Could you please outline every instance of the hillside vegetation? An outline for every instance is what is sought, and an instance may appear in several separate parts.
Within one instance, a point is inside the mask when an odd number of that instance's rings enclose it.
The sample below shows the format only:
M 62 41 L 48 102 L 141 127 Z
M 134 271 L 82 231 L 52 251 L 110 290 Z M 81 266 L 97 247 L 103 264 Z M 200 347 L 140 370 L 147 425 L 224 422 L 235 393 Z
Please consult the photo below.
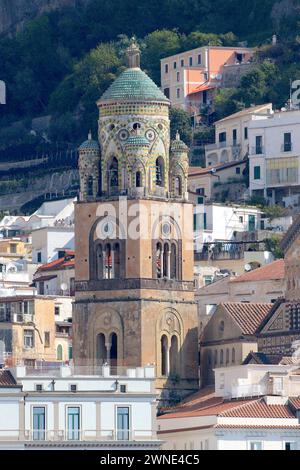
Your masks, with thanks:
M 78 2 L 76 7 L 65 7 L 39 16 L 13 37 L 3 37 L 0 41 L 0 62 L 1 78 L 7 82 L 7 105 L 0 108 L 0 150 L 18 143 L 35 142 L 39 138 L 28 134 L 32 118 L 48 114 L 52 116 L 50 136 L 51 141 L 79 142 L 85 137 L 89 128 L 96 132 L 97 114 L 95 102 L 124 66 L 124 51 L 132 34 L 137 37 L 143 52 L 142 66 L 159 85 L 160 75 L 160 59 L 168 55 L 203 45 L 233 45 L 245 40 L 250 45 L 261 46 L 258 54 L 259 62 L 257 68 L 244 78 L 239 89 L 222 90 L 217 97 L 217 117 L 236 110 L 246 105 L 272 100 L 276 106 L 282 106 L 288 97 L 289 79 L 300 78 L 300 12 L 298 0 L 244 0 L 242 7 L 240 0 L 133 0 L 91 0 L 86 2 Z M 10 123 L 22 120 L 21 130 L 9 129 Z M 278 34 L 278 46 L 270 46 L 272 33 Z

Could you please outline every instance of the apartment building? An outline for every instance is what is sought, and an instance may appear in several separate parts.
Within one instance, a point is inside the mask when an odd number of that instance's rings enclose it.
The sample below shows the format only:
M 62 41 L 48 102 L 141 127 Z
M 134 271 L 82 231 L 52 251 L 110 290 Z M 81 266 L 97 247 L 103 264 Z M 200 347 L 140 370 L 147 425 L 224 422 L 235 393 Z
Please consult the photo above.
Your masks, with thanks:
M 68 366 L 60 366 L 48 368 L 43 364 L 38 368 L 27 366 L 19 366 L 15 368 L 0 370 L 0 450 L 16 449 L 20 450 L 65 449 L 140 450 L 158 450 L 162 443 L 156 434 L 156 394 L 154 386 L 154 367 L 122 369 L 111 371 L 109 366 L 90 373 Z
M 4 297 L 0 298 L 0 359 L 1 364 L 14 364 L 23 361 L 27 364 L 34 364 L 38 361 L 56 361 L 55 338 L 55 305 L 53 299 L 40 296 L 17 296 L 15 297 Z
M 174 410 L 167 412 L 158 418 L 158 436 L 164 441 L 163 450 L 300 450 L 300 424 L 299 420 L 300 402 L 299 398 L 300 386 L 299 365 L 286 366 L 282 365 L 273 365 L 249 364 L 249 365 L 222 367 L 215 369 L 215 389 L 206 389 L 191 396 L 187 399 Z
M 248 133 L 249 124 L 253 121 L 258 121 L 273 114 L 272 103 L 256 106 L 245 109 L 224 118 L 214 123 L 215 129 L 215 143 L 206 145 L 205 150 L 206 166 L 213 166 L 217 164 L 240 160 L 245 158 L 249 153 L 249 131 Z
M 281 204 L 287 206 L 299 205 L 300 199 L 300 110 L 288 110 L 273 113 L 261 119 L 252 121 L 249 125 L 249 142 L 250 182 L 250 191 L 251 195 L 262 196 L 272 204 Z
M 239 70 L 245 66 L 249 65 L 253 58 L 253 50 L 248 48 L 238 47 L 228 47 L 204 46 L 168 57 L 161 60 L 161 88 L 165 95 L 170 99 L 173 106 L 184 109 L 194 115 L 198 115 L 201 108 L 210 105 L 212 101 L 212 94 L 214 89 L 222 85 L 222 81 L 224 70 L 227 66 L 231 66 L 231 72 L 234 76 L 234 65 Z

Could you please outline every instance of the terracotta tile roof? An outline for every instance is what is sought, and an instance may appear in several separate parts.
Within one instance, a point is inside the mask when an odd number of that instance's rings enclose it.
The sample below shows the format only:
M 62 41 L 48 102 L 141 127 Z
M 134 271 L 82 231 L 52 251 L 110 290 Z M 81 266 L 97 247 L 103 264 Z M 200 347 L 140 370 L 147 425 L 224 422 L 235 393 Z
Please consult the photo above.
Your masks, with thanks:
M 238 400 L 226 401 L 221 397 L 217 397 L 213 396 L 205 400 L 198 400 L 193 398 L 183 406 L 178 408 L 171 413 L 166 413 L 157 419 L 183 418 L 188 417 L 195 417 L 217 415 L 229 409 L 236 407 L 241 404 L 248 403 L 248 399 Z
M 241 161 L 237 161 L 225 163 L 221 163 L 207 167 L 204 168 L 200 167 L 190 167 L 189 170 L 189 176 L 194 176 L 206 174 L 210 174 L 212 171 L 212 169 L 216 170 L 217 172 L 222 170 L 225 169 L 243 164 L 245 164 L 245 160 L 239 160 Z
M 247 403 L 242 404 L 231 409 L 226 410 L 218 415 L 221 417 L 246 418 L 276 418 L 295 419 L 295 416 L 291 410 L 287 405 L 273 405 L 267 404 L 263 398 Z
M 277 429 L 275 428 L 284 429 L 300 429 L 300 425 L 299 424 L 281 425 L 283 424 L 275 425 L 248 425 L 228 424 L 218 424 L 214 426 L 214 428 L 219 429 L 270 429 Z
M 296 410 L 300 410 L 300 397 L 291 397 L 293 398 L 289 398 L 289 402 L 290 406 L 291 406 Z
M 280 280 L 284 279 L 285 275 L 285 264 L 284 259 L 279 259 L 269 264 L 246 273 L 231 280 L 230 282 L 236 283 L 241 282 L 261 281 L 270 280 Z
M 243 334 L 247 334 L 251 335 L 255 334 L 262 322 L 268 314 L 273 305 L 274 304 L 268 303 L 255 303 L 229 302 L 219 304 L 225 309 L 225 310 L 239 326 Z
M 36 273 L 43 271 L 55 270 L 68 268 L 76 266 L 75 265 L 75 258 L 74 260 L 75 255 L 73 254 L 66 254 L 66 256 L 45 264 L 41 266 L 38 268 Z
M 211 85 L 207 83 L 204 83 L 198 86 L 192 91 L 188 94 L 190 95 L 198 93 L 205 91 L 206 91 L 217 88 L 216 87 L 216 84 L 215 86 L 211 84 Z
M 16 386 L 17 384 L 14 378 L 9 370 L 5 369 L 1 370 L 0 371 L 0 387 L 9 387 Z

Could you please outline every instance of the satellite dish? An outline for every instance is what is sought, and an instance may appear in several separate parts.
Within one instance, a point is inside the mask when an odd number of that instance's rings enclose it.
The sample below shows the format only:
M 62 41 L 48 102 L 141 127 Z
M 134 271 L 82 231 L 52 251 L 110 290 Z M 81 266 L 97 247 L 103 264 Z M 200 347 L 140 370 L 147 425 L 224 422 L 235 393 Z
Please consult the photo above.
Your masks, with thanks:
M 246 264 L 244 267 L 245 271 L 248 272 L 252 270 L 252 268 L 250 264 Z
M 212 172 L 213 174 L 216 173 L 216 169 L 214 168 L 212 168 L 211 170 L 211 174 Z
M 67 291 L 68 287 L 69 286 L 65 283 L 62 283 L 61 285 L 61 289 L 63 292 Z

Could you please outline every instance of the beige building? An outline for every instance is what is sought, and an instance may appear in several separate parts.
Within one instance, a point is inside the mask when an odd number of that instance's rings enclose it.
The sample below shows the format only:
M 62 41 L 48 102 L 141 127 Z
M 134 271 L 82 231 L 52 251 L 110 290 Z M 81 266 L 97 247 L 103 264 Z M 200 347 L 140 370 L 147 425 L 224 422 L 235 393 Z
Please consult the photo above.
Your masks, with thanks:
M 244 200 L 245 187 L 243 178 L 243 174 L 246 167 L 246 161 L 238 161 L 236 162 L 222 163 L 214 166 L 205 168 L 197 167 L 191 167 L 189 171 L 188 188 L 191 200 L 196 203 L 199 203 L 199 197 L 204 202 L 208 202 L 215 199 L 221 200 L 223 191 L 228 191 L 226 198 L 229 200 L 240 201 Z
M 22 297 L 9 297 L 0 299 L 0 350 L 3 364 L 12 365 L 22 362 L 29 365 L 33 365 L 40 361 L 56 361 L 55 338 L 55 314 L 54 301 L 49 298 L 38 296 L 24 296 Z
M 213 144 L 206 145 L 205 149 L 206 163 L 207 166 L 213 166 L 222 163 L 241 160 L 249 155 L 249 136 L 248 129 L 251 121 L 264 119 L 273 113 L 272 104 L 268 103 L 263 105 L 255 106 L 248 108 L 233 114 L 218 121 L 214 124 L 215 128 L 215 143 Z
M 165 58 L 161 60 L 161 88 L 165 95 L 170 99 L 172 106 L 181 108 L 194 115 L 198 115 L 202 108 L 212 105 L 213 90 L 225 84 L 229 87 L 229 83 L 236 85 L 237 78 L 240 78 L 242 69 L 246 72 L 249 68 L 249 63 L 252 59 L 254 50 L 243 47 L 230 47 L 204 46 L 180 53 Z
M 204 329 L 200 342 L 201 364 L 200 362 L 201 378 L 201 386 L 203 387 L 214 383 L 214 368 L 242 364 L 244 360 L 248 355 L 250 351 L 257 351 L 258 347 L 257 332 L 262 323 L 266 318 L 272 308 L 272 304 L 268 303 L 258 303 L 226 302 L 220 304 Z
M 217 277 L 216 281 L 208 284 L 196 290 L 195 298 L 198 305 L 199 329 L 200 336 L 203 329 L 213 314 L 219 304 L 223 302 L 239 302 L 248 303 L 252 302 L 267 303 L 275 303 L 279 297 L 283 297 L 285 286 L 285 277 L 284 260 L 280 259 L 273 262 L 262 267 L 238 276 L 232 276 L 229 274 L 223 277 Z

